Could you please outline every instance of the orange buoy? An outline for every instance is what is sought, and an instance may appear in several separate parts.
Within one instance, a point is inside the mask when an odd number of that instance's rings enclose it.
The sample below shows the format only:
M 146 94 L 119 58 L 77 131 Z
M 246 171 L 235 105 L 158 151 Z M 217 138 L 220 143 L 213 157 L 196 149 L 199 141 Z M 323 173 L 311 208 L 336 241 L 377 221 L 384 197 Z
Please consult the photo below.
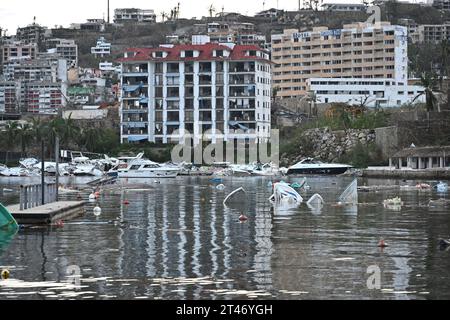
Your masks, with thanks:
M 59 228 L 63 228 L 64 226 L 64 222 L 63 220 L 59 220 L 53 225 Z
M 385 239 L 384 241 L 383 239 L 379 241 L 378 246 L 378 247 L 383 248 L 389 247 L 388 246 L 385 241 Z
M 239 218 L 240 221 L 243 222 L 248 221 L 248 217 L 242 214 Z

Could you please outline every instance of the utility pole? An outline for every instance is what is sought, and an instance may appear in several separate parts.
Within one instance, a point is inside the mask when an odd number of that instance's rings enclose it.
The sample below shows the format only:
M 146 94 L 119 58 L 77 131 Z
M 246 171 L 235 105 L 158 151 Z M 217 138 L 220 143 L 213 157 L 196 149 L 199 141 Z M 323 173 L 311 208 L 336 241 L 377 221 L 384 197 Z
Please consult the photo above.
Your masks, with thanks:
M 45 148 L 44 141 L 45 140 L 41 139 L 41 205 L 45 205 Z
M 110 0 L 107 0 L 107 23 L 110 24 Z
M 60 150 L 59 145 L 60 140 L 58 136 L 56 136 L 55 139 L 55 157 L 56 177 L 55 175 L 56 181 L 56 202 L 60 201 L 59 200 L 59 162 Z

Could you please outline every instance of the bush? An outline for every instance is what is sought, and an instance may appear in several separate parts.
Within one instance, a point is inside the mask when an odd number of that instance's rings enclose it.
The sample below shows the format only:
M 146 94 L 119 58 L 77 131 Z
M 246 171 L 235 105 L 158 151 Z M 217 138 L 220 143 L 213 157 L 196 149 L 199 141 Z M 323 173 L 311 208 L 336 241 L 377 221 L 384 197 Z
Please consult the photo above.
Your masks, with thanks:
M 378 165 L 383 164 L 383 161 L 381 151 L 376 145 L 375 143 L 370 143 L 372 144 L 365 145 L 358 143 L 351 151 L 343 155 L 339 160 L 339 162 L 346 163 L 350 164 L 357 168 L 366 168 L 369 166 L 374 166 Z

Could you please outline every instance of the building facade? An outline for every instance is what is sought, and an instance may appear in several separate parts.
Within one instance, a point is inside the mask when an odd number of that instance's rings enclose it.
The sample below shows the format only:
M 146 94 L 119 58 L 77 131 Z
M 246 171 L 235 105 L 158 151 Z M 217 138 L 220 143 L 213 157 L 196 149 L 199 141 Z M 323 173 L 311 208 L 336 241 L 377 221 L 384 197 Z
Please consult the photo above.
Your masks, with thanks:
M 56 114 L 62 107 L 65 104 L 63 100 L 63 94 L 61 84 L 53 82 L 46 82 L 41 81 L 37 82 L 31 82 L 23 83 L 23 87 L 22 87 L 25 105 L 28 113 L 39 114 Z
M 119 9 L 115 9 L 114 18 L 114 23 L 118 24 L 129 23 L 152 23 L 156 22 L 156 15 L 153 9 L 149 9 L 127 8 L 123 8 Z
M 321 5 L 321 9 L 325 11 L 338 12 L 365 12 L 367 8 L 368 7 L 364 4 L 352 3 L 325 3 Z
M 31 59 L 35 59 L 38 52 L 38 47 L 36 43 L 26 43 L 19 41 L 15 41 L 17 42 L 12 42 L 3 44 L 1 48 L 2 59 L 1 59 L 4 64 L 14 60 L 22 59 L 26 58 Z
M 56 54 L 67 61 L 68 67 L 72 67 L 74 68 L 78 66 L 78 47 L 74 40 L 62 39 L 51 39 L 46 41 L 48 50 L 51 52 Z
M 406 27 L 390 25 L 386 21 L 376 26 L 363 23 L 344 25 L 343 29 L 329 30 L 325 27 L 318 27 L 309 32 L 299 32 L 293 29 L 287 30 L 282 34 L 272 35 L 272 60 L 275 64 L 273 72 L 273 87 L 277 88 L 277 96 L 281 98 L 295 98 L 305 95 L 310 89 L 307 79 L 316 78 L 349 78 L 372 79 L 389 79 L 400 85 L 407 84 L 407 67 L 408 63 L 407 50 L 407 31 Z
M 312 78 L 308 80 L 308 85 L 311 91 L 315 94 L 318 103 L 345 103 L 351 105 L 355 105 L 369 107 L 388 107 L 399 106 L 416 102 L 425 102 L 424 88 L 419 86 L 411 86 L 406 83 L 397 83 L 392 79 L 383 79 L 339 78 L 335 79 L 329 78 Z
M 97 57 L 103 57 L 107 56 L 111 54 L 111 43 L 106 42 L 106 40 L 104 37 L 100 37 L 97 42 L 95 47 L 92 47 L 91 49 L 91 53 L 95 55 Z
M 17 85 L 15 82 L 0 82 L 0 114 L 15 114 L 19 113 L 18 103 L 17 98 L 18 98 Z
M 122 66 L 121 84 L 122 88 L 121 99 L 121 142 L 148 141 L 158 143 L 183 143 L 187 132 L 194 136 L 193 141 L 196 145 L 204 134 L 209 131 L 208 137 L 214 142 L 218 139 L 228 140 L 266 141 L 270 138 L 271 120 L 271 64 L 268 53 L 256 46 L 223 45 L 210 43 L 201 45 L 185 45 L 167 46 L 151 49 L 129 49 L 121 60 Z
M 450 9 L 450 0 L 433 0 L 433 2 L 432 6 L 438 9 L 443 10 L 449 11 Z

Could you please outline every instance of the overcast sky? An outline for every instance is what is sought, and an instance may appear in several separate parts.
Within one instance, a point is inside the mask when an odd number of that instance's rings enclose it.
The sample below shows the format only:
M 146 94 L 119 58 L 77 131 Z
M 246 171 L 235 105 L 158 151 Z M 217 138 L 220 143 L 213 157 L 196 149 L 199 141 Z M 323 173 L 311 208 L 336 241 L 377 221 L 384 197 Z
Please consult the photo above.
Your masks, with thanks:
M 53 28 L 56 25 L 68 26 L 72 23 L 77 23 L 84 22 L 89 18 L 106 18 L 106 6 L 107 0 L 24 0 L 20 1 L 16 0 L 0 0 L 0 28 L 7 29 L 9 35 L 14 34 L 18 26 L 25 26 L 33 22 L 33 17 L 36 16 L 37 23 Z M 182 17 L 186 18 L 207 16 L 209 7 L 212 4 L 217 11 L 221 11 L 223 5 L 226 12 L 232 11 L 250 15 L 263 9 L 263 2 L 265 2 L 265 9 L 272 7 L 277 7 L 277 2 L 280 9 L 291 10 L 298 8 L 298 0 L 180 0 L 164 0 L 160 1 L 144 0 L 110 0 L 112 18 L 114 8 L 127 7 L 129 8 L 134 7 L 145 9 L 154 9 L 159 16 L 161 12 L 170 13 L 170 9 L 176 6 L 179 1 L 181 4 L 180 9 Z M 356 2 L 361 3 L 361 0 L 327 0 L 324 2 Z

